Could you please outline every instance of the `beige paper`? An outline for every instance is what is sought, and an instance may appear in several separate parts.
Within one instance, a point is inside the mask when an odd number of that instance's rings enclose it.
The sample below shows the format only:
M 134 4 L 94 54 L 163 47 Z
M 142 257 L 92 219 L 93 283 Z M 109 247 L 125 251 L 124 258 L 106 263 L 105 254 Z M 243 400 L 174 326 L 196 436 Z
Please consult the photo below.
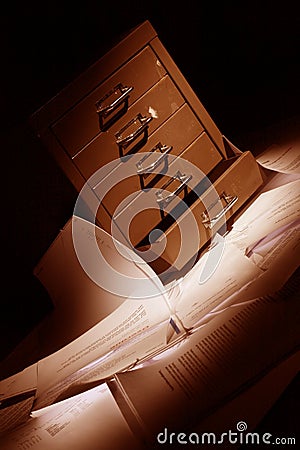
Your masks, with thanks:
M 42 414 L 32 418 L 25 424 L 13 432 L 0 439 L 0 446 L 2 450 L 23 450 L 31 448 L 38 450 L 115 450 L 121 448 L 136 450 L 140 449 L 140 445 L 130 430 L 106 384 L 104 384 L 77 396 L 55 405 Z

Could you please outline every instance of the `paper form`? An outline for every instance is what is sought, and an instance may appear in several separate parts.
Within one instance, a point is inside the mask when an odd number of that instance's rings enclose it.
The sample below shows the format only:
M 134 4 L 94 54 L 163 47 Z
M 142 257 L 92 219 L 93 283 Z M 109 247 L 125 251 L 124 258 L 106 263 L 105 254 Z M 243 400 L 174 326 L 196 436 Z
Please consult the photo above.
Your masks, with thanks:
M 0 381 L 0 434 L 10 429 L 27 420 L 31 411 L 35 397 L 37 385 L 37 364 L 33 364 L 22 371 L 6 379 Z
M 96 384 L 100 382 L 104 379 L 110 377 L 115 373 L 133 365 L 139 360 L 156 351 L 164 348 L 167 343 L 167 336 L 170 325 L 169 319 L 156 326 L 150 327 L 148 330 L 145 322 L 145 330 L 132 337 L 126 341 L 123 337 L 118 345 L 117 340 L 110 344 L 110 348 L 104 355 L 97 347 L 100 341 L 101 327 L 96 327 L 73 343 L 54 354 L 38 362 L 38 367 L 39 371 L 37 397 L 34 404 L 33 410 L 45 407 L 64 398 L 70 397 L 79 391 L 87 390 L 92 383 Z
M 2 450 L 64 450 L 68 449 L 77 450 L 115 450 L 121 448 L 136 450 L 141 449 L 140 445 L 130 430 L 106 384 L 102 385 L 53 406 L 41 415 L 37 414 L 26 423 L 0 439 L 0 446 Z
M 300 261 L 299 253 L 295 248 L 299 239 L 300 195 L 300 179 L 262 193 L 240 217 L 234 224 L 231 230 L 225 238 L 227 242 L 239 248 L 241 252 L 248 256 L 265 271 L 271 264 L 276 255 L 282 259 L 287 250 L 284 243 L 291 247 L 290 259 L 281 268 L 283 272 L 290 273 L 299 265 Z M 279 255 L 282 249 L 283 254 Z M 265 250 L 261 246 L 264 244 Z M 270 244 L 273 239 L 273 245 Z
M 36 389 L 37 381 L 37 364 L 33 364 L 22 371 L 7 378 L 0 381 L 0 403 L 4 399 Z
M 258 277 L 263 271 L 233 245 L 229 244 L 225 242 L 225 247 L 221 259 L 218 263 L 216 270 L 204 283 L 200 283 L 200 276 L 202 269 L 206 262 L 206 256 L 205 254 L 183 279 L 181 283 L 181 294 L 176 300 L 176 304 L 175 308 L 176 314 L 186 328 L 192 328 L 203 317 L 215 309 L 226 300 L 234 293 L 242 288 L 253 279 Z
M 300 212 L 300 179 L 263 193 L 253 202 L 237 220 L 233 225 L 233 230 L 237 232 L 243 232 L 247 237 L 247 246 L 252 244 L 278 228 L 294 221 L 299 218 Z M 233 238 L 235 233 L 230 233 Z
M 190 429 L 196 423 L 249 385 L 300 345 L 300 318 L 298 292 L 299 273 L 293 282 L 291 296 L 291 287 L 284 287 L 288 293 L 282 292 L 273 296 L 262 297 L 243 305 L 234 305 L 198 329 L 173 349 L 159 355 L 144 365 L 129 372 L 117 375 L 117 383 L 126 394 L 141 421 L 148 428 L 149 436 L 153 438 L 167 426 L 170 430 L 183 432 Z

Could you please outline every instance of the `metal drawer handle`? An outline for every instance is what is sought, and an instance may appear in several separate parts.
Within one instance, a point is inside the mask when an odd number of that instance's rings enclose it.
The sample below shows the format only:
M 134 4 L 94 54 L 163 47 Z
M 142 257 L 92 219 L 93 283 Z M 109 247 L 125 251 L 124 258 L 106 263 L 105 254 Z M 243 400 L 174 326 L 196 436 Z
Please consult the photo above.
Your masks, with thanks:
M 213 228 L 213 227 L 217 221 L 226 214 L 230 209 L 238 200 L 238 196 L 235 196 L 227 195 L 224 191 L 220 197 L 221 199 L 221 197 L 225 200 L 226 206 L 221 211 L 212 218 L 210 218 L 207 212 L 203 212 L 202 214 L 202 218 L 203 218 L 202 222 L 206 228 Z M 213 207 L 214 205 L 210 206 Z
M 117 145 L 118 143 L 121 157 L 124 150 L 135 140 L 144 132 L 144 138 L 147 139 L 148 133 L 148 123 L 152 120 L 152 116 L 148 117 L 144 117 L 140 112 L 138 115 L 129 122 L 120 130 L 115 134 Z M 139 126 L 135 131 L 124 137 L 123 136 L 124 131 L 136 123 L 139 122 Z
M 110 91 L 103 96 L 96 104 L 96 109 L 97 113 L 104 117 L 105 117 L 111 113 L 114 109 L 127 99 L 128 99 L 130 93 L 133 89 L 133 87 L 130 87 L 124 86 L 120 83 L 116 86 Z M 111 103 L 107 105 L 103 105 L 106 99 L 110 97 L 111 95 L 116 94 L 118 90 L 120 91 L 120 95 Z
M 120 83 L 117 85 L 103 96 L 100 100 L 96 102 L 96 110 L 99 116 L 100 126 L 101 130 L 107 129 L 107 125 L 104 124 L 104 119 L 106 118 L 114 111 L 124 102 L 124 106 L 122 110 L 128 110 L 128 101 L 130 92 L 133 90 L 133 87 L 124 86 Z M 105 101 L 111 97 L 118 95 L 118 97 L 114 99 L 111 103 L 105 105 Z
M 140 175 L 151 172 L 164 160 L 168 153 L 172 150 L 172 146 L 169 146 L 162 144 L 159 142 L 156 146 L 151 149 L 150 152 L 146 154 L 136 165 L 137 169 L 137 174 Z M 143 164 L 147 158 L 149 158 L 150 154 L 149 153 L 151 152 L 156 152 L 156 150 L 160 151 L 161 155 L 152 163 L 145 167 L 143 167 Z
M 155 193 L 157 197 L 157 202 L 160 208 L 163 209 L 185 188 L 187 187 L 187 183 L 192 179 L 192 175 L 187 175 L 183 174 L 182 175 L 180 171 L 178 171 L 175 176 L 170 179 L 162 188 Z M 172 192 L 166 196 L 164 198 L 164 190 L 171 184 L 173 180 L 175 180 L 177 179 L 181 182 L 179 186 Z

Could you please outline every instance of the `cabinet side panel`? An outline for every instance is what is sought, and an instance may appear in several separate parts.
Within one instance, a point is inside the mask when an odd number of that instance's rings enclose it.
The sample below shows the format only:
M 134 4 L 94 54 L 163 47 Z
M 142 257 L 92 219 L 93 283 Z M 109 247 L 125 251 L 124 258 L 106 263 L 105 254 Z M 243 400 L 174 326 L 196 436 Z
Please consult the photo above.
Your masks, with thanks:
M 226 153 L 223 142 L 222 135 L 214 122 L 196 95 L 165 48 L 159 39 L 155 37 L 150 44 L 160 60 L 164 65 L 167 71 L 195 113 L 206 130 L 208 134 L 217 147 L 226 158 Z

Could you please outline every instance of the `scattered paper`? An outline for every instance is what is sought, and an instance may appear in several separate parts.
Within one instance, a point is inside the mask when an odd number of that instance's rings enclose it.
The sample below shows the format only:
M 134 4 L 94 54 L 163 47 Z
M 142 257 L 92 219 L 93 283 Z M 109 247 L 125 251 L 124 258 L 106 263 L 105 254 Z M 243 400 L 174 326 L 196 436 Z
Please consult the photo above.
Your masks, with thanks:
M 253 202 L 234 224 L 231 231 L 226 238 L 228 242 L 233 243 L 243 250 L 255 244 L 260 240 L 279 228 L 292 223 L 299 218 L 300 212 L 300 179 L 263 193 Z
M 278 144 L 274 144 L 267 148 L 263 153 L 258 156 L 257 161 L 260 165 L 266 168 L 271 170 L 288 174 L 293 174 L 295 173 L 300 174 L 300 138 L 290 143 L 280 145 Z
M 182 281 L 181 288 L 182 292 L 177 301 L 176 310 L 176 314 L 183 323 L 185 327 L 191 328 L 197 324 L 202 317 L 211 312 L 222 304 L 234 293 L 240 290 L 248 283 L 259 276 L 263 271 L 233 245 L 225 242 L 225 247 L 220 261 L 216 261 L 218 264 L 214 272 L 204 283 L 200 283 L 200 276 L 202 269 L 206 262 L 206 255 L 202 258 L 198 262 Z
M 77 450 L 114 450 L 118 448 L 129 448 L 133 450 L 137 450 L 139 445 L 135 437 L 129 428 L 106 384 L 104 384 L 53 406 L 41 414 L 37 413 L 23 425 L 0 439 L 0 446 L 2 450 L 26 450 L 32 448 L 38 450 L 64 450 L 68 449 Z
M 37 364 L 33 364 L 22 371 L 10 377 L 0 381 L 0 434 L 5 432 L 15 427 L 28 419 L 32 408 L 35 397 L 37 385 Z

